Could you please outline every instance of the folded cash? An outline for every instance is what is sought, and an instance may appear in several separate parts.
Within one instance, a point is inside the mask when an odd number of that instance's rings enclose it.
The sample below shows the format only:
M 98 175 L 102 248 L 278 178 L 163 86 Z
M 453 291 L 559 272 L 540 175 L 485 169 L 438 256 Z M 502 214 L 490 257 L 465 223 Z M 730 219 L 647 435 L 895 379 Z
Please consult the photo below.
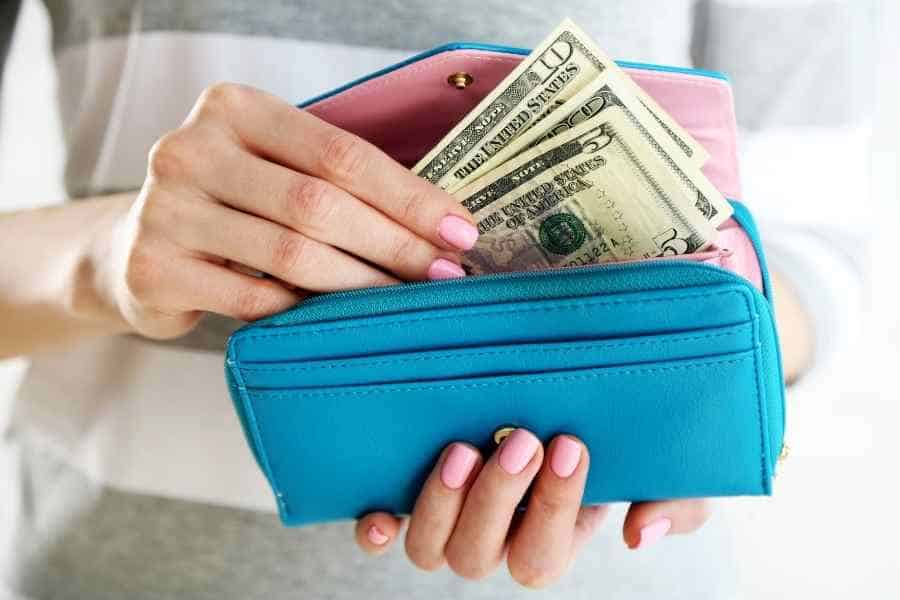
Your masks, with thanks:
M 669 254 L 683 254 L 703 249 L 716 234 L 713 225 L 692 206 L 693 189 L 684 184 L 646 137 L 634 126 L 626 113 L 618 106 L 526 151 L 456 193 L 461 202 L 476 218 L 480 235 L 477 245 L 465 254 L 463 264 L 474 274 L 643 259 Z
M 698 251 L 715 239 L 716 227 L 731 215 L 731 207 L 700 170 L 708 155 L 704 148 L 633 81 L 575 24 L 566 19 L 412 169 L 416 173 L 455 195 L 476 218 L 481 236 L 476 246 L 464 256 L 464 265 L 473 274 L 652 258 Z

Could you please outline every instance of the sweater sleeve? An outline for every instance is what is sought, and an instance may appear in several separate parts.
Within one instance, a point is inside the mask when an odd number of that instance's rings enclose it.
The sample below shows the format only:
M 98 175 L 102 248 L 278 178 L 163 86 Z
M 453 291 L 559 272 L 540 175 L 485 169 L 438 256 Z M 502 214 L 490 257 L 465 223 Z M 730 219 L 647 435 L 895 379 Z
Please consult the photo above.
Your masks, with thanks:
M 0 90 L 2 90 L 4 68 L 17 18 L 21 2 L 21 0 L 0 0 Z
M 727 73 L 733 85 L 740 133 L 740 159 L 745 200 L 759 222 L 770 268 L 779 271 L 793 285 L 811 318 L 816 341 L 813 371 L 822 370 L 859 341 L 858 317 L 866 301 L 868 234 L 875 204 L 869 194 L 870 120 L 875 77 L 872 68 L 875 46 L 876 1 L 867 0 L 697 0 L 691 54 L 697 66 Z
M 698 66 L 725 72 L 731 77 L 737 101 L 738 120 L 744 129 L 757 130 L 780 126 L 843 126 L 855 123 L 870 112 L 873 83 L 871 67 L 875 46 L 876 0 L 697 0 L 691 56 Z

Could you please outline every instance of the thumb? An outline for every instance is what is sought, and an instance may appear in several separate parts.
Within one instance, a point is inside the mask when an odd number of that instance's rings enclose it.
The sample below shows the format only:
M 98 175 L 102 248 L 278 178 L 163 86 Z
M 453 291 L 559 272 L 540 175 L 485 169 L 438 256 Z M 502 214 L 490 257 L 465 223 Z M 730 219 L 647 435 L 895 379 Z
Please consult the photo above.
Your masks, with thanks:
M 385 553 L 399 536 L 402 525 L 402 519 L 385 512 L 374 512 L 365 516 L 358 521 L 355 530 L 356 541 L 360 548 L 370 555 L 377 556 Z
M 658 502 L 644 502 L 632 504 L 627 514 L 623 528 L 623 538 L 630 549 L 643 548 L 652 544 L 668 534 L 677 534 L 690 533 L 700 528 L 710 517 L 710 502 L 704 499 L 686 499 Z

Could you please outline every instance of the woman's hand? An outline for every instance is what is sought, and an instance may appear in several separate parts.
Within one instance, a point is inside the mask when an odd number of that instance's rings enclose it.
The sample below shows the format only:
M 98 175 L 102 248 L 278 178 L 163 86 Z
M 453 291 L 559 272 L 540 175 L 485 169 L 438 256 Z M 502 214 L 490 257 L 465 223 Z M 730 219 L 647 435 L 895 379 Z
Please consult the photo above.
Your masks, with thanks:
M 517 429 L 505 439 L 485 463 L 477 450 L 463 443 L 453 443 L 443 451 L 422 490 L 410 517 L 405 546 L 407 555 L 414 564 L 425 570 L 436 570 L 446 562 L 454 572 L 468 579 L 480 579 L 494 571 L 505 558 L 512 577 L 527 587 L 544 587 L 564 574 L 579 549 L 603 520 L 608 510 L 606 505 L 583 507 L 581 501 L 589 466 L 589 453 L 583 443 L 572 436 L 562 435 L 553 439 L 545 452 L 538 438 L 527 430 Z M 687 533 L 699 528 L 708 518 L 708 505 L 703 499 L 632 504 L 623 527 L 624 542 L 633 549 L 646 547 L 669 533 Z M 371 554 L 383 554 L 399 535 L 401 520 L 387 513 L 372 513 L 360 520 L 355 528 L 358 545 Z M 516 508 L 530 485 L 531 493 L 525 512 L 517 514 Z
M 140 194 L 114 228 L 115 234 L 101 251 L 105 265 L 94 269 L 106 284 L 105 296 L 132 329 L 147 336 L 163 338 L 181 335 L 194 326 L 205 310 L 245 320 L 257 319 L 293 305 L 307 293 L 392 284 L 404 280 L 463 276 L 457 253 L 473 246 L 478 235 L 469 214 L 454 198 L 416 176 L 370 144 L 264 92 L 241 85 L 220 84 L 205 90 L 183 125 L 158 141 L 150 153 L 148 174 Z M 271 275 L 278 280 L 256 277 L 229 265 L 238 265 Z

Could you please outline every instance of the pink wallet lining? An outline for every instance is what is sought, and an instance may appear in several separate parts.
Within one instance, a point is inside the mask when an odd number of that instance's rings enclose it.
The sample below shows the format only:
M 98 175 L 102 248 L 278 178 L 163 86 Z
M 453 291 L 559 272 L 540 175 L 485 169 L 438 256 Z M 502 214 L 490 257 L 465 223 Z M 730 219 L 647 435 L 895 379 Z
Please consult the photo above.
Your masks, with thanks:
M 457 49 L 440 53 L 390 71 L 311 104 L 306 109 L 323 119 L 368 140 L 405 165 L 411 166 L 433 146 L 522 60 L 523 56 L 485 50 Z M 732 93 L 729 82 L 699 74 L 665 72 L 626 67 L 628 74 L 710 152 L 710 158 L 703 170 L 712 183 L 728 198 L 741 198 L 737 157 L 737 131 Z M 761 290 L 762 280 L 756 252 L 748 236 L 736 221 L 730 219 L 720 226 L 720 233 L 714 247 L 702 253 L 673 258 L 714 264 L 743 276 Z M 471 74 L 474 81 L 461 91 L 447 83 L 448 76 L 458 71 Z

